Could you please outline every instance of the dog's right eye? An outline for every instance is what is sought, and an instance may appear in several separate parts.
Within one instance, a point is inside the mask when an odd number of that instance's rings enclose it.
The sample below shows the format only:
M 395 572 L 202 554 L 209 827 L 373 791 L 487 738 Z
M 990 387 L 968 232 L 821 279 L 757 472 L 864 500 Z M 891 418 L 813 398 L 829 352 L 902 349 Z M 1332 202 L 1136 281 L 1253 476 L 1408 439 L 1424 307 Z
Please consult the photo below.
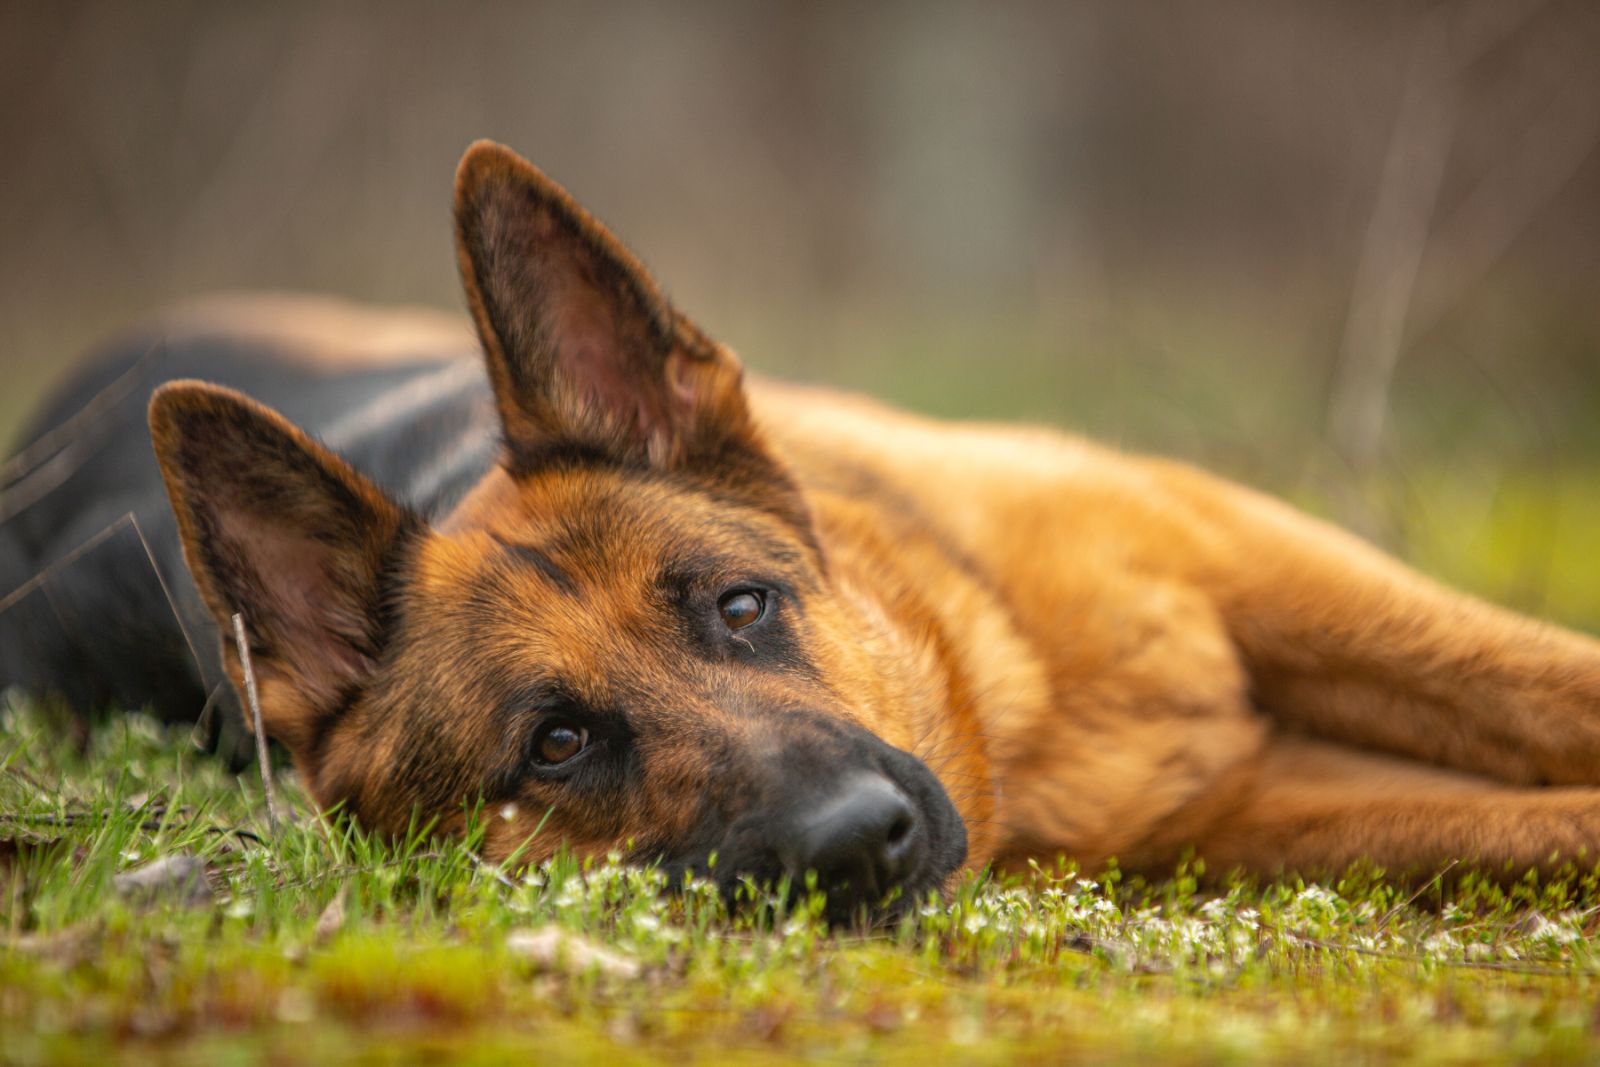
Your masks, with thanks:
M 739 589 L 724 595 L 719 603 L 719 612 L 724 623 L 730 631 L 741 629 L 758 621 L 765 614 L 766 603 L 765 596 L 761 591 L 752 589 Z
M 589 745 L 589 735 L 587 730 L 563 720 L 552 720 L 543 726 L 535 740 L 534 751 L 539 762 L 548 766 L 557 766 L 573 759 Z

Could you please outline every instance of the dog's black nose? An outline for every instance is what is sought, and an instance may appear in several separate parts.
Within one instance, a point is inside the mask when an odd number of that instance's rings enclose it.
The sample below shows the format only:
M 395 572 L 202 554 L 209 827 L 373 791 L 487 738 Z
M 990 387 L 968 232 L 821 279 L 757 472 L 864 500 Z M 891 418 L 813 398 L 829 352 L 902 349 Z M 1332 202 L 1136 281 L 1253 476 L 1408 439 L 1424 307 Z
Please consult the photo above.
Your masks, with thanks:
M 828 894 L 830 911 L 877 904 L 916 869 L 925 845 L 916 811 L 907 797 L 888 780 L 874 773 L 849 777 L 811 809 L 797 812 L 792 820 L 790 839 L 779 844 L 786 871 L 802 885 L 808 871 L 816 872 L 817 886 Z

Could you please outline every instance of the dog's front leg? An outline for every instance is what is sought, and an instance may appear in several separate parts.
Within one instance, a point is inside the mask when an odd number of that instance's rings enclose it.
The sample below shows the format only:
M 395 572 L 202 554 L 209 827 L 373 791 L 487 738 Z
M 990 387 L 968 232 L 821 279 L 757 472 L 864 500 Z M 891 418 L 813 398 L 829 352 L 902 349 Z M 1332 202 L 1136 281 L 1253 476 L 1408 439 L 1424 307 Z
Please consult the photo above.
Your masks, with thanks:
M 1249 673 L 1255 702 L 1274 718 L 1315 735 L 1526 784 L 1600 784 L 1600 641 L 1515 614 L 1441 587 L 1350 535 L 1251 491 L 1176 465 L 1152 464 L 1160 482 L 1192 523 L 1195 535 L 1190 578 L 1213 599 Z
M 1515 879 L 1530 868 L 1548 871 L 1568 862 L 1592 864 L 1600 854 L 1600 789 L 1581 787 L 1546 788 L 1512 787 L 1483 777 L 1326 742 L 1288 735 L 1272 739 L 1227 809 L 1191 842 L 1213 875 L 1239 869 L 1268 878 L 1287 871 L 1309 876 L 1335 876 L 1357 860 L 1370 860 L 1394 875 L 1427 878 L 1459 862 Z

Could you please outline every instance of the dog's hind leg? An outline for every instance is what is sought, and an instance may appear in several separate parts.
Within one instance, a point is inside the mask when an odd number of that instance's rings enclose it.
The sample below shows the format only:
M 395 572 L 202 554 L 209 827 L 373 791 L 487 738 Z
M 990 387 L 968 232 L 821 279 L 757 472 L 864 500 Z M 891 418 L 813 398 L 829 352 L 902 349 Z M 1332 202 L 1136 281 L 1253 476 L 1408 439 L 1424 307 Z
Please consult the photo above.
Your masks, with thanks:
M 1182 566 L 1216 606 L 1249 674 L 1254 702 L 1277 720 L 1308 733 L 1521 783 L 1600 784 L 1600 641 L 1526 618 L 1444 588 L 1349 535 L 1267 498 L 1186 468 L 1157 464 L 1155 470 L 1193 539 Z
M 1334 876 L 1359 859 L 1369 859 L 1393 874 L 1428 878 L 1459 859 L 1472 867 L 1514 878 L 1533 868 L 1549 871 L 1568 861 L 1585 868 L 1600 858 L 1600 789 L 1580 787 L 1548 788 L 1512 787 L 1478 776 L 1310 739 L 1283 735 L 1270 741 L 1260 762 L 1227 799 L 1220 795 L 1210 823 L 1160 857 L 1169 865 L 1183 845 L 1192 845 L 1215 876 L 1237 869 L 1269 878 L 1287 870 L 1309 876 Z

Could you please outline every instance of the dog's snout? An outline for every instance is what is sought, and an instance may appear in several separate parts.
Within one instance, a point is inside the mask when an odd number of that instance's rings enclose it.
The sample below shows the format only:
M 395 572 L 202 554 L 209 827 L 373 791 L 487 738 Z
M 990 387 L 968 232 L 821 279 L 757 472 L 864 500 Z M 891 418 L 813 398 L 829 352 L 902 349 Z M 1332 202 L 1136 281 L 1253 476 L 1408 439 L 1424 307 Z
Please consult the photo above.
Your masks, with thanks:
M 787 872 L 798 880 L 815 871 L 818 887 L 828 893 L 832 906 L 876 905 L 918 867 L 924 846 L 924 836 L 915 807 L 899 789 L 881 775 L 852 776 L 810 810 L 798 812 L 793 820 L 790 840 L 780 846 Z
M 901 917 L 936 893 L 966 858 L 966 832 L 961 817 L 936 777 L 922 762 L 854 725 L 827 716 L 793 714 L 771 720 L 787 729 L 767 733 L 774 742 L 755 751 L 734 749 L 727 761 L 732 781 L 744 787 L 720 793 L 706 803 L 704 822 L 695 832 L 691 846 L 663 854 L 671 876 L 685 871 L 713 876 L 731 904 L 745 898 L 750 884 L 773 891 L 786 885 L 788 903 L 807 899 L 808 885 L 825 895 L 824 915 L 831 925 Z

